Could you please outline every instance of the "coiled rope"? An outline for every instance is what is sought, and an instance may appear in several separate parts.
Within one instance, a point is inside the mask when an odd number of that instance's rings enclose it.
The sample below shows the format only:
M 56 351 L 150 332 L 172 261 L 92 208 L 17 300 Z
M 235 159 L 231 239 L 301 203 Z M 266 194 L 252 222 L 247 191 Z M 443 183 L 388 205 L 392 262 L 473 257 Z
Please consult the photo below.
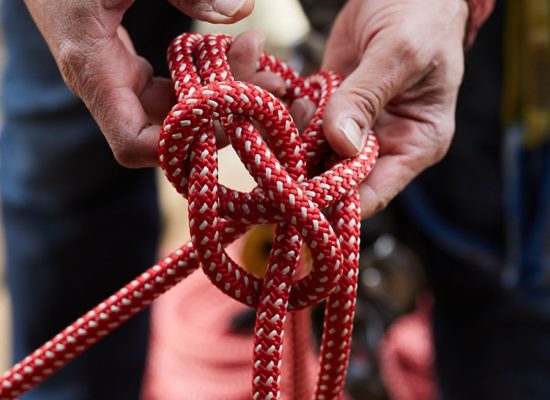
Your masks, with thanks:
M 362 152 L 352 159 L 338 160 L 332 156 L 323 136 L 322 115 L 329 99 L 340 83 L 342 78 L 330 72 L 322 72 L 304 79 L 283 63 L 266 54 L 261 57 L 258 69 L 277 73 L 286 81 L 287 95 L 281 100 L 259 87 L 232 79 L 226 55 L 233 39 L 224 35 L 184 34 L 174 40 L 169 49 L 168 58 L 178 100 L 164 122 L 159 143 L 159 155 L 162 169 L 173 186 L 188 199 L 191 240 L 83 316 L 3 375 L 0 381 L 0 399 L 15 399 L 47 378 L 187 276 L 200 267 L 220 291 L 249 306 L 257 307 L 253 354 L 252 399 L 279 399 L 284 324 L 288 310 L 298 310 L 326 300 L 326 310 L 315 399 L 341 399 L 350 349 L 357 282 L 360 216 L 358 186 L 367 176 L 374 165 L 378 149 L 375 137 L 370 135 Z M 238 266 L 223 249 L 255 224 L 275 224 L 275 235 L 266 276 L 261 279 Z M 215 121 L 221 124 L 232 145 L 258 186 L 248 194 L 227 188 L 218 182 L 218 174 Z M 299 134 L 286 106 L 299 98 L 312 100 L 317 106 L 317 111 L 307 129 Z M 303 241 L 313 254 L 311 272 L 299 280 L 293 279 Z M 265 141 L 256 126 L 265 130 Z

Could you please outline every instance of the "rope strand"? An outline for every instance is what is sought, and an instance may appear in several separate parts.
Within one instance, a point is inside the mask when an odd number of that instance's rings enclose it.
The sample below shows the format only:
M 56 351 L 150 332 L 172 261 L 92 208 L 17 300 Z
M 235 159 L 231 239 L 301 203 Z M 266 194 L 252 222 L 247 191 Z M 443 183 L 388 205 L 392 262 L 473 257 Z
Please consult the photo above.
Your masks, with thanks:
M 191 240 L 93 309 L 3 375 L 0 381 L 0 399 L 15 399 L 44 380 L 201 266 L 213 284 L 230 297 L 258 309 L 254 335 L 252 399 L 279 399 L 284 326 L 288 310 L 298 310 L 327 300 L 320 358 L 320 368 L 314 399 L 342 399 L 351 342 L 357 280 L 360 216 L 358 186 L 369 174 L 376 160 L 378 147 L 374 136 L 370 135 L 362 152 L 352 159 L 340 160 L 330 156 L 322 131 L 322 115 L 329 99 L 340 83 L 342 78 L 330 72 L 322 72 L 303 79 L 285 64 L 266 54 L 260 58 L 259 70 L 277 73 L 285 80 L 288 94 L 281 100 L 259 87 L 232 79 L 226 54 L 233 40 L 227 35 L 184 34 L 174 40 L 167 54 L 178 101 L 164 121 L 159 144 L 159 158 L 166 177 L 179 192 L 188 199 Z M 262 279 L 250 274 L 231 259 L 223 249 L 255 224 L 276 224 L 274 240 L 266 276 Z M 219 184 L 214 120 L 220 123 L 234 148 L 258 186 L 249 193 L 242 193 Z M 285 105 L 299 98 L 312 100 L 316 105 L 317 111 L 308 128 L 300 135 Z M 303 241 L 312 253 L 312 272 L 300 279 L 294 279 Z M 265 141 L 252 120 L 265 131 Z M 315 176 L 319 169 L 329 166 L 325 171 Z

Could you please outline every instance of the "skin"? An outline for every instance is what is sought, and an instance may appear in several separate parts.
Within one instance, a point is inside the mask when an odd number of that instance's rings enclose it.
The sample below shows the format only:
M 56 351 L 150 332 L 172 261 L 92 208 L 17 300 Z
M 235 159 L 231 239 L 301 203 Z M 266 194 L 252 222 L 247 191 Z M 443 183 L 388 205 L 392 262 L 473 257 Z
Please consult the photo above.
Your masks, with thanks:
M 137 55 L 125 30 L 120 25 L 124 13 L 132 4 L 134 0 L 25 0 L 26 4 L 49 47 L 69 88 L 84 101 L 106 138 L 118 162 L 124 166 L 134 168 L 154 166 L 158 164 L 157 147 L 160 123 L 176 100 L 173 93 L 173 86 L 170 80 L 153 76 L 150 64 L 143 58 Z M 263 45 L 263 39 L 258 33 L 250 32 L 237 39 L 229 55 L 237 79 L 251 81 L 275 92 L 285 85 L 282 80 L 266 81 L 266 77 L 255 73 L 255 64 Z M 183 12 L 194 18 L 214 23 L 233 23 L 250 14 L 254 5 L 254 0 L 234 0 L 242 6 L 237 8 L 229 6 L 226 0 L 222 4 L 225 15 L 215 10 L 220 0 L 172 0 L 173 4 Z
M 347 78 L 328 104 L 325 114 L 324 126 L 327 139 L 336 152 L 343 156 L 354 156 L 363 145 L 366 133 L 372 129 L 377 133 L 381 147 L 380 158 L 374 172 L 361 187 L 362 217 L 367 217 L 383 208 L 419 173 L 442 158 L 450 144 L 454 131 L 456 100 L 463 73 L 463 41 L 468 9 L 465 0 L 349 0 L 335 22 L 326 50 L 323 68 L 338 71 Z M 157 143 L 161 121 L 175 101 L 171 81 L 153 76 L 149 63 L 136 54 L 129 37 L 120 24 L 123 15 L 134 0 L 24 0 L 47 42 L 69 88 L 82 99 L 98 123 L 119 163 L 130 168 L 157 166 Z M 258 32 L 246 32 L 236 39 L 228 55 L 234 76 L 239 80 L 249 81 L 280 95 L 285 92 L 284 81 L 272 74 L 256 72 L 256 63 L 263 48 L 263 38 Z M 254 6 L 254 0 L 172 0 L 173 5 L 193 18 L 215 23 L 233 23 L 249 15 Z M 299 128 L 306 126 L 314 111 L 312 104 L 303 101 L 294 103 L 291 110 Z
M 439 161 L 446 154 L 455 130 L 455 110 L 459 87 L 463 77 L 464 61 L 463 43 L 468 14 L 467 3 L 462 0 L 350 0 L 335 21 L 324 58 L 323 68 L 338 71 L 347 77 L 328 105 L 324 118 L 325 135 L 335 151 L 344 156 L 355 155 L 362 146 L 366 132 L 372 129 L 376 132 L 380 145 L 380 157 L 373 172 L 361 188 L 362 217 L 367 217 L 384 208 L 421 171 Z

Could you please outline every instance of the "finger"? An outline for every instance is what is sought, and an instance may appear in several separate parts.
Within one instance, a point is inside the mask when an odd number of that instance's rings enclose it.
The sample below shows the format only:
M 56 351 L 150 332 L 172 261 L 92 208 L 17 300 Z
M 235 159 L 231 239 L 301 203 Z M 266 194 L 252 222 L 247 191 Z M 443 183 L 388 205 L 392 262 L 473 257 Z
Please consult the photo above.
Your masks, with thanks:
M 222 125 L 219 120 L 214 120 L 213 123 L 215 131 L 216 137 L 216 142 L 218 149 L 221 149 L 229 145 L 229 141 L 227 136 Z
M 102 98 L 103 106 L 98 106 L 89 101 L 85 101 L 97 121 L 109 144 L 117 161 L 122 165 L 129 168 L 138 168 L 149 167 L 158 165 L 157 148 L 159 133 L 161 129 L 160 125 L 151 125 L 149 119 L 136 94 L 129 88 L 112 89 L 106 86 L 99 89 L 98 93 Z
M 403 190 L 406 185 L 414 178 L 416 172 L 410 168 L 405 156 L 397 156 L 391 155 L 379 158 L 374 169 L 365 182 L 359 188 L 360 194 L 361 212 L 362 218 L 368 218 L 385 208 L 394 197 Z
M 170 0 L 170 2 L 190 17 L 212 23 L 222 23 L 226 24 L 236 22 L 248 16 L 252 11 L 254 7 L 254 0 Z
M 378 139 L 380 147 L 380 157 L 377 161 L 375 167 L 365 182 L 361 184 L 360 189 L 362 213 L 363 218 L 369 217 L 385 208 L 393 198 L 399 194 L 414 178 L 427 168 L 441 160 L 449 148 L 455 126 L 448 128 L 447 134 L 435 133 L 434 137 L 428 140 L 421 140 L 429 135 L 419 130 L 418 127 L 413 128 L 404 124 L 394 124 L 386 129 L 376 126 Z M 384 111 L 381 116 L 381 120 L 389 118 Z M 417 138 L 417 140 L 412 140 L 409 138 Z
M 145 88 L 140 94 L 139 99 L 148 117 L 148 121 L 153 124 L 160 124 L 165 118 L 177 100 L 172 82 L 169 79 L 154 77 L 149 82 Z
M 128 57 L 129 75 L 134 77 L 129 81 L 121 83 L 108 64 L 96 63 L 95 68 L 96 80 L 95 84 L 97 88 L 91 100 L 87 102 L 110 146 L 117 161 L 122 165 L 129 168 L 138 168 L 158 166 L 158 136 L 161 128 L 159 124 L 164 118 L 170 107 L 175 96 L 166 79 L 156 79 L 152 77 L 153 70 L 150 64 L 142 57 L 136 57 L 127 51 L 123 56 Z
M 381 40 L 370 44 L 357 68 L 348 76 L 330 100 L 324 115 L 324 130 L 327 140 L 336 152 L 343 156 L 352 156 L 358 153 L 364 145 L 367 134 L 371 129 L 378 115 L 385 105 L 396 95 L 406 90 L 422 71 L 424 64 L 419 62 L 404 45 L 401 41 L 391 39 Z M 324 62 L 323 69 L 337 70 L 343 67 L 338 59 L 338 52 L 328 52 Z
M 311 120 L 315 116 L 316 106 L 312 101 L 304 99 L 298 99 L 291 104 L 290 111 L 291 115 L 294 121 L 299 132 L 304 131 L 308 126 Z
M 264 50 L 265 38 L 261 33 L 254 31 L 247 31 L 237 36 L 228 52 L 228 60 L 234 80 L 247 81 L 263 88 L 271 92 L 277 96 L 283 96 L 286 92 L 286 86 L 284 80 L 277 74 L 271 72 L 263 71 L 257 72 L 258 68 L 258 63 Z
M 257 85 L 272 93 L 276 96 L 281 97 L 286 94 L 286 86 L 284 80 L 280 75 L 270 72 L 265 71 L 261 71 L 253 75 L 250 79 L 250 83 Z
M 249 81 L 252 76 L 257 72 L 258 62 L 264 49 L 265 37 L 260 33 L 256 31 L 246 31 L 235 38 L 227 54 L 228 60 L 234 80 Z
M 265 42 L 265 37 L 261 33 L 254 31 L 247 31 L 237 36 L 228 52 L 228 60 L 234 80 L 247 81 L 265 89 L 280 97 L 286 93 L 286 86 L 284 80 L 278 75 L 274 73 L 265 71 L 257 72 L 259 60 L 264 50 Z
M 139 96 L 143 97 L 152 114 L 160 114 L 163 107 L 153 106 L 153 95 L 159 93 L 159 83 L 152 81 L 152 68 L 147 61 L 130 53 L 123 42 L 116 35 L 95 52 L 87 51 L 79 51 L 68 55 L 60 61 L 64 75 L 77 95 L 84 101 L 106 138 L 118 162 L 124 166 L 131 168 L 154 166 L 158 164 L 157 155 L 157 142 L 161 126 L 151 125 L 146 111 L 140 100 Z M 158 98 L 157 102 L 162 103 Z

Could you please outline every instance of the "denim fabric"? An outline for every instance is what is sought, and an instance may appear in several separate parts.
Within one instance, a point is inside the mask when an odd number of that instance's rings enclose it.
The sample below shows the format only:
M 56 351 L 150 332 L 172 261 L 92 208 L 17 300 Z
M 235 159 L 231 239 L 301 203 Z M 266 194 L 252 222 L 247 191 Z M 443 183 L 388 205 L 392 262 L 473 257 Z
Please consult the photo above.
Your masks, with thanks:
M 22 2 L 18 0 L 4 0 L 2 6 L 7 62 L 3 85 L 4 125 L 0 142 L 1 166 L 0 180 L 7 255 L 7 279 L 13 302 L 13 361 L 21 359 L 83 313 L 151 265 L 155 260 L 160 223 L 153 170 L 128 170 L 117 164 L 97 126 L 80 100 L 68 91 L 44 42 Z M 148 341 L 149 313 L 143 312 L 38 388 L 22 398 L 26 400 L 82 400 L 139 399 Z M 139 37 L 135 47 L 145 51 L 157 70 L 164 70 L 163 61 L 166 46 L 174 35 L 189 29 L 189 20 L 164 2 L 142 0 L 135 5 L 127 21 L 131 36 Z M 163 16 L 175 22 L 164 27 L 158 23 Z M 157 23 L 156 29 L 151 29 L 146 23 Z

